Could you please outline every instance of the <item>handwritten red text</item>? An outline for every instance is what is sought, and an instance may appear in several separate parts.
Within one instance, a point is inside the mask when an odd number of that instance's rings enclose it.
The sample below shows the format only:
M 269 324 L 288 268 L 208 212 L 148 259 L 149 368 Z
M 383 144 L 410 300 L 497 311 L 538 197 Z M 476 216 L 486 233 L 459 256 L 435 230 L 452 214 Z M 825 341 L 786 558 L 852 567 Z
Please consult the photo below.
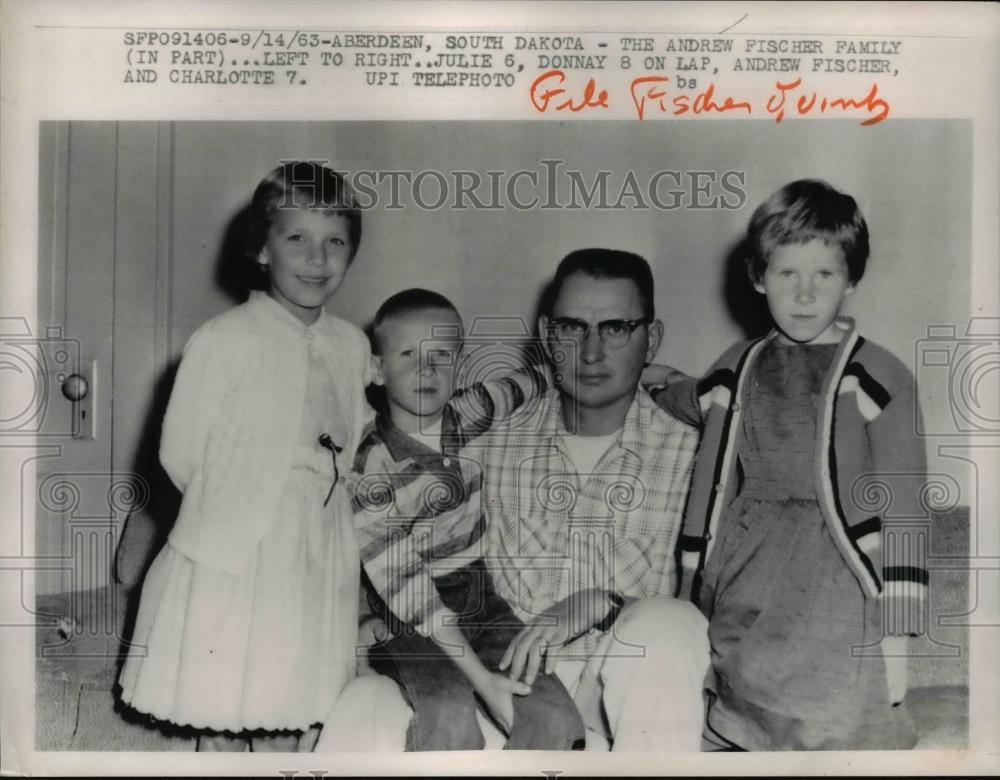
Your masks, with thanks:
M 752 113 L 751 105 L 744 101 L 738 101 L 731 97 L 727 97 L 719 104 L 715 99 L 715 85 L 710 83 L 706 89 L 693 95 L 689 93 L 681 93 L 674 96 L 667 102 L 668 92 L 659 86 L 671 80 L 666 76 L 643 76 L 633 80 L 630 89 L 632 99 L 639 121 L 644 118 L 647 105 L 657 108 L 660 112 L 680 116 L 690 112 L 694 114 L 711 113 L 722 113 L 735 110 L 742 110 L 748 114 Z
M 822 97 L 815 93 L 804 90 L 796 99 L 791 93 L 801 87 L 802 81 L 801 77 L 791 82 L 776 82 L 776 92 L 769 97 L 766 106 L 768 112 L 775 116 L 776 123 L 780 123 L 785 116 L 786 111 L 793 111 L 800 115 L 805 115 L 815 112 L 822 114 L 839 109 L 841 113 L 859 109 L 866 111 L 870 116 L 860 123 L 863 127 L 879 123 L 888 117 L 890 108 L 887 101 L 878 96 L 878 85 L 873 83 L 867 95 L 859 99 L 852 99 L 844 97 Z
M 537 111 L 544 113 L 551 106 L 557 111 L 568 110 L 572 112 L 578 112 L 590 108 L 608 108 L 608 94 L 606 90 L 598 91 L 594 78 L 589 79 L 579 99 L 575 100 L 571 97 L 567 97 L 567 90 L 561 86 L 565 81 L 565 73 L 561 70 L 551 70 L 542 74 L 534 80 L 531 86 L 531 101 Z
M 889 116 L 890 104 L 879 92 L 878 83 L 872 83 L 866 94 L 857 98 L 841 94 L 824 95 L 803 86 L 802 77 L 787 82 L 777 81 L 763 105 L 754 105 L 744 96 L 723 95 L 714 82 L 699 91 L 667 88 L 672 78 L 664 75 L 641 75 L 630 81 L 629 92 L 636 116 L 640 121 L 649 117 L 652 112 L 677 117 L 688 115 L 722 114 L 734 112 L 752 116 L 755 107 L 774 117 L 775 123 L 780 123 L 787 117 L 858 113 L 866 115 L 860 123 L 864 127 L 878 124 Z M 567 85 L 567 76 L 563 70 L 556 69 L 543 72 L 531 83 L 530 98 L 535 109 L 541 113 L 567 111 L 576 113 L 589 109 L 607 109 L 610 104 L 609 91 L 599 87 L 594 78 L 589 78 L 582 87 Z

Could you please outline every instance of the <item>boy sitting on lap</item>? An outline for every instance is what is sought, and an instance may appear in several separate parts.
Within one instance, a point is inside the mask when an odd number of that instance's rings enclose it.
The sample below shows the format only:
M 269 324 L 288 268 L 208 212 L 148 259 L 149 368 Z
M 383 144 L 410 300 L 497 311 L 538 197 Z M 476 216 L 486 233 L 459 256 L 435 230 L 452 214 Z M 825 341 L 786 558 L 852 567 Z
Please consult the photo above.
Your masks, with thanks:
M 376 314 L 373 331 L 375 382 L 384 386 L 387 404 L 362 436 L 356 457 L 355 524 L 370 604 L 387 625 L 392 636 L 370 648 L 368 660 L 374 670 L 395 680 L 414 712 L 407 733 L 406 750 L 463 750 L 483 748 L 484 739 L 476 719 L 477 697 L 507 736 L 507 749 L 569 749 L 584 738 L 584 726 L 569 694 L 556 677 L 543 674 L 530 686 L 497 671 L 501 656 L 524 625 L 495 591 L 483 562 L 484 517 L 480 506 L 482 471 L 478 461 L 462 455 L 464 448 L 502 418 L 545 390 L 545 378 L 537 370 L 527 369 L 455 392 L 455 373 L 463 342 L 462 320 L 445 296 L 414 288 L 388 298 Z

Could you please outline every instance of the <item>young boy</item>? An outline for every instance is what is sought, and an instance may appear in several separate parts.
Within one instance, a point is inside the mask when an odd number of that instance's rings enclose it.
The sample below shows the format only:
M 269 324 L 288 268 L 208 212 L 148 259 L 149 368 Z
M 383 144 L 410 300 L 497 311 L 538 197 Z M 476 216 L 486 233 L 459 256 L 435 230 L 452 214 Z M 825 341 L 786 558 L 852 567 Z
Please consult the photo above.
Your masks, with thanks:
M 545 389 L 544 375 L 530 368 L 456 392 L 453 385 L 463 342 L 462 320 L 449 299 L 427 290 L 411 289 L 392 296 L 377 311 L 372 332 L 375 382 L 385 387 L 386 405 L 362 436 L 356 457 L 355 523 L 370 603 L 395 635 L 369 649 L 371 668 L 396 680 L 414 711 L 407 734 L 407 750 L 455 750 L 483 748 L 484 740 L 475 717 L 477 696 L 508 737 L 507 749 L 568 749 L 584 737 L 584 726 L 569 695 L 555 676 L 542 676 L 531 687 L 496 671 L 504 650 L 524 626 L 495 592 L 483 562 L 484 520 L 480 504 L 482 472 L 477 461 L 463 456 L 464 447 L 487 431 L 493 420 L 504 417 Z
M 748 231 L 748 269 L 755 291 L 765 296 L 775 327 L 767 337 L 730 347 L 700 381 L 676 380 L 652 396 L 673 415 L 704 427 L 681 536 L 682 594 L 691 596 L 708 618 L 714 675 L 705 734 L 710 745 L 748 750 L 909 748 L 916 739 L 903 703 L 906 687 L 906 636 L 920 631 L 927 577 L 917 546 L 887 518 L 923 517 L 920 501 L 926 473 L 924 444 L 915 434 L 918 409 L 913 375 L 895 356 L 859 335 L 853 321 L 838 314 L 862 277 L 869 254 L 868 227 L 854 199 L 817 180 L 799 180 L 779 189 L 754 212 Z M 881 644 L 885 663 L 850 651 Z M 654 367 L 643 376 L 653 384 L 669 378 Z M 872 500 L 872 492 L 891 496 L 891 505 Z

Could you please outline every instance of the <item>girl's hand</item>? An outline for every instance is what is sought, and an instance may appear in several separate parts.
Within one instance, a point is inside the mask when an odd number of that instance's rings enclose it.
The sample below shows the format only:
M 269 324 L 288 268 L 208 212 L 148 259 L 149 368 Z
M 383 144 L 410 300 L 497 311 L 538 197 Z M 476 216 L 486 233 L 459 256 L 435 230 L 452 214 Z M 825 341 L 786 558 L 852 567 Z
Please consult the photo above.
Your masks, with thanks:
M 359 648 L 365 650 L 357 653 L 356 671 L 357 675 L 375 674 L 369 663 L 367 650 L 379 643 L 391 638 L 390 632 L 381 618 L 372 615 L 362 621 L 359 625 L 357 643 Z
M 347 490 L 349 495 L 353 496 L 356 490 L 359 479 L 359 475 L 352 472 L 339 473 L 339 481 L 343 483 L 344 486 Z
M 690 378 L 688 375 L 670 366 L 662 364 L 649 364 L 643 370 L 641 377 L 641 383 L 645 388 L 666 386 L 672 383 Z
M 370 616 L 359 625 L 358 644 L 364 647 L 371 647 L 390 638 L 390 633 L 386 625 L 381 618 L 374 616 Z
M 512 695 L 528 695 L 531 691 L 531 687 L 525 683 L 513 681 L 506 676 L 498 673 L 490 673 L 474 685 L 476 692 L 482 700 L 490 714 L 503 731 L 505 736 L 509 736 L 513 723 L 514 715 Z
M 677 599 L 684 601 L 692 601 L 692 596 L 693 574 L 689 571 L 682 568 L 680 572 L 678 589 L 677 594 Z
M 904 636 L 892 636 L 883 638 L 881 647 L 885 665 L 889 699 L 892 706 L 897 706 L 904 700 L 908 687 L 908 655 L 907 650 L 908 638 Z

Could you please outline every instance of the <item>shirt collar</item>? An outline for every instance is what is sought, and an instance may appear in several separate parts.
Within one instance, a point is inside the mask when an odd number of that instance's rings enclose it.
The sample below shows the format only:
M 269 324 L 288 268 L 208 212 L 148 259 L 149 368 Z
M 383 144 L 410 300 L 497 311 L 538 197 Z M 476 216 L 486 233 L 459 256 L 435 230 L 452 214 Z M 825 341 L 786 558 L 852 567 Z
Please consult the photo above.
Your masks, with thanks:
M 406 459 L 444 458 L 446 451 L 438 452 L 403 431 L 393 422 L 389 413 L 381 412 L 375 417 L 375 427 L 381 439 L 394 461 L 400 462 Z M 454 415 L 450 413 L 450 407 L 446 406 L 442 421 L 442 441 L 447 443 L 454 426 Z
M 646 446 L 646 439 L 645 432 L 652 429 L 653 422 L 652 418 L 654 410 L 658 408 L 655 403 L 644 388 L 639 385 L 634 399 L 627 412 L 620 441 L 621 446 L 638 457 L 642 458 L 642 453 Z
M 306 325 L 277 301 L 264 291 L 254 289 L 250 294 L 248 304 L 265 316 L 294 328 L 296 332 L 304 334 L 321 327 L 329 316 L 323 307 L 320 308 L 320 313 L 315 322 L 310 325 Z
M 855 319 L 851 317 L 840 315 L 835 318 L 835 326 L 845 332 L 840 342 L 842 344 L 846 342 L 856 331 L 856 326 Z M 766 336 L 766 340 L 774 340 L 779 334 L 778 328 L 772 328 Z
M 619 430 L 620 435 L 617 442 L 622 448 L 641 458 L 641 454 L 645 443 L 644 431 L 652 424 L 651 411 L 656 405 L 640 385 L 627 412 L 623 425 Z M 556 437 L 569 436 L 563 418 L 560 390 L 553 388 L 548 392 L 539 427 L 540 433 L 554 443 Z

